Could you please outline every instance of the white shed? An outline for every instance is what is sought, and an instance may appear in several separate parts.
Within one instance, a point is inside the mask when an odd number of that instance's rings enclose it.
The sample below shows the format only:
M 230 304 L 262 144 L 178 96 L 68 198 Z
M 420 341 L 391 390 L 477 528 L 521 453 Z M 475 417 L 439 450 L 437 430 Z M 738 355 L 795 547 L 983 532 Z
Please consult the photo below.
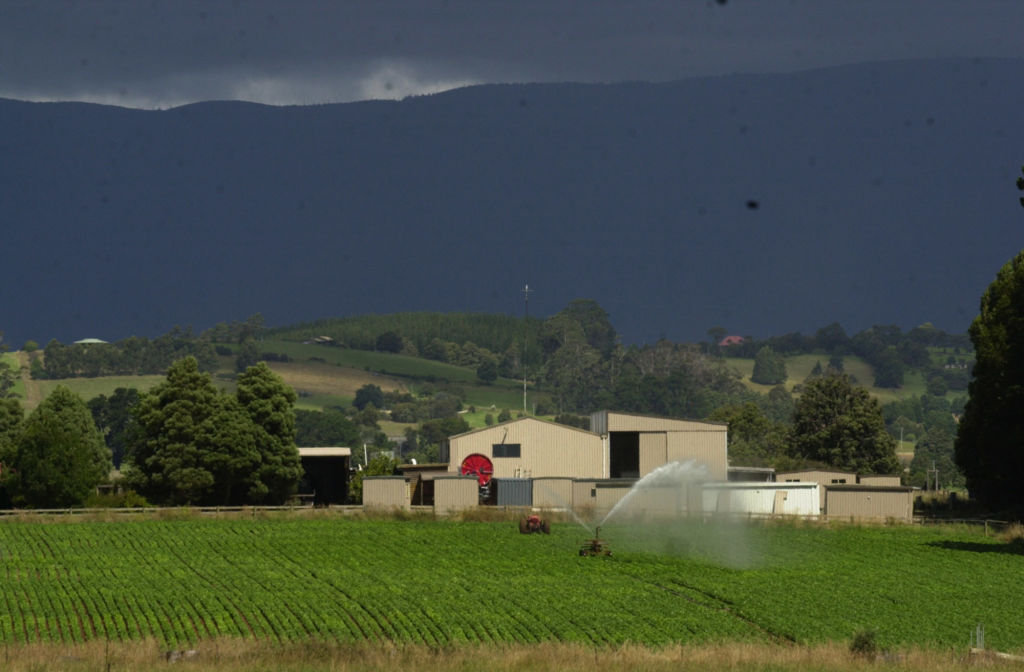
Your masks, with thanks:
M 723 483 L 708 483 L 703 486 L 703 508 L 705 512 L 711 512 L 745 514 L 814 516 L 819 515 L 820 506 L 819 484 L 810 482 L 768 483 L 758 482 L 727 482 Z

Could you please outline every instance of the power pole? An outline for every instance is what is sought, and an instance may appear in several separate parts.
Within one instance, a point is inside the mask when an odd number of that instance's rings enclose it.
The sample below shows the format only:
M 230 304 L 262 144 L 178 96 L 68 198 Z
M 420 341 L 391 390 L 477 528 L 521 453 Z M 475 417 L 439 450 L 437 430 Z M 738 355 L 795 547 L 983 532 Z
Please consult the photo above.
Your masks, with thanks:
M 934 460 L 932 462 L 932 467 L 926 471 L 926 489 L 927 491 L 929 482 L 932 484 L 932 490 L 937 491 L 939 490 L 939 472 L 936 467 Z
M 526 356 L 528 340 L 528 333 L 529 329 L 528 320 L 528 303 L 529 295 L 532 291 L 527 284 L 525 284 L 521 291 L 524 297 L 524 345 L 522 353 L 521 362 L 523 373 L 523 410 L 525 415 L 527 412 L 527 385 L 526 362 Z

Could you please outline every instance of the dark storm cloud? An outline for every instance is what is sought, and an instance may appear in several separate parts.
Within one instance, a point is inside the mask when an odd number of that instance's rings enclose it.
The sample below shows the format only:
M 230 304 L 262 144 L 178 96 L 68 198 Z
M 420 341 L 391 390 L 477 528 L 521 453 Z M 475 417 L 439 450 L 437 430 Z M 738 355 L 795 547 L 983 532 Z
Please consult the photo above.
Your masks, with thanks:
M 894 0 L 854 2 L 827 0 L 692 2 L 570 0 L 303 2 L 173 0 L 166 2 L 65 1 L 61 2 L 6 2 L 0 9 L 0 96 L 32 100 L 83 100 L 154 108 L 209 99 L 241 99 L 277 104 L 331 102 L 422 93 L 478 82 L 668 80 L 703 74 L 784 71 L 871 60 L 960 56 L 1024 56 L 1018 28 L 1024 24 L 1024 4 L 992 0 Z

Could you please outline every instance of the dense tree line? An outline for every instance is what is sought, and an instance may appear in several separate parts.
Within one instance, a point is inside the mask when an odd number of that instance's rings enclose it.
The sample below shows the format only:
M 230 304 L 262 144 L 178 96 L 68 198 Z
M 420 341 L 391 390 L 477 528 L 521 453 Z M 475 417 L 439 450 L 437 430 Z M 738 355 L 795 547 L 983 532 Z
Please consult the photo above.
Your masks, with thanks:
M 45 346 L 42 358 L 33 357 L 30 372 L 33 378 L 58 379 L 120 375 L 158 374 L 165 372 L 172 363 L 186 356 L 194 357 L 203 371 L 214 371 L 219 363 L 213 344 L 193 336 L 191 329 L 181 329 L 176 327 L 166 334 L 154 339 L 133 336 L 114 343 L 85 343 L 63 344 L 53 339 Z
M 134 410 L 135 423 L 126 457 L 125 482 L 152 502 L 176 504 L 281 504 L 293 494 L 302 473 L 295 441 L 294 391 L 263 363 L 249 368 L 238 379 L 236 395 L 224 394 L 214 386 L 208 373 L 200 372 L 196 358 L 188 357 L 174 363 L 167 372 L 167 380 L 143 395 Z

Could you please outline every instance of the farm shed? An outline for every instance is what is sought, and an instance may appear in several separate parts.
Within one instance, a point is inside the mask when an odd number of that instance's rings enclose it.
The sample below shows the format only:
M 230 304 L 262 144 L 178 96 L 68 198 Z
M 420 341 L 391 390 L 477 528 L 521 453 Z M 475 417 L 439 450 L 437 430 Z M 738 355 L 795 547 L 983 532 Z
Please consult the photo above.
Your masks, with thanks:
M 729 482 L 727 483 L 708 483 L 703 485 L 702 500 L 704 511 L 709 512 L 744 514 L 818 516 L 820 511 L 820 484 L 811 482 L 767 483 L 749 482 Z
M 693 460 L 707 467 L 709 479 L 717 481 L 727 481 L 727 423 L 669 419 L 609 411 L 601 411 L 591 415 L 591 429 L 606 442 L 607 476 L 611 478 L 641 478 L 660 466 L 669 462 Z
M 892 519 L 910 523 L 913 519 L 913 510 L 914 488 L 908 486 L 858 485 L 831 485 L 825 487 L 825 514 L 830 519 L 840 519 L 844 518 L 857 519 L 887 520 Z
M 860 476 L 858 480 L 859 484 L 870 486 L 901 486 L 902 484 L 900 476 L 896 475 L 867 475 L 865 476 Z
M 594 507 L 596 512 L 605 513 L 611 510 L 630 490 L 634 486 L 634 481 L 626 479 L 610 479 L 608 480 L 598 481 L 593 485 L 596 492 L 594 499 Z
M 533 480 L 533 506 L 538 508 L 553 509 L 573 509 L 573 480 L 569 478 L 550 478 L 537 478 Z
M 403 509 L 407 510 L 411 509 L 408 485 L 404 476 L 368 476 L 363 478 L 363 509 Z
M 526 478 L 494 478 L 491 482 L 494 503 L 500 506 L 510 506 L 529 507 L 533 505 L 533 480 Z
M 703 511 L 702 498 L 702 483 L 695 482 L 676 483 L 659 486 L 653 484 L 637 490 L 629 494 L 629 490 L 624 491 L 616 502 L 620 501 L 628 495 L 629 499 L 623 503 L 617 518 L 625 520 L 638 519 L 676 518 L 687 515 L 701 515 Z
M 477 479 L 473 476 L 451 475 L 436 476 L 432 479 L 433 487 L 433 501 L 435 513 L 448 515 L 478 506 L 479 490 Z
M 572 507 L 575 512 L 584 515 L 596 515 L 600 513 L 607 513 L 632 487 L 637 482 L 633 479 L 573 479 L 572 484 Z
M 434 479 L 440 476 L 448 476 L 455 475 L 447 469 L 448 465 L 441 463 L 429 463 L 425 464 L 403 464 L 398 467 L 398 472 L 405 477 L 408 486 L 410 502 L 414 505 L 421 506 L 430 506 L 434 504 Z
M 728 466 L 728 481 L 733 482 L 775 482 L 775 470 L 771 467 L 757 467 L 735 466 Z
M 316 506 L 345 503 L 347 499 L 351 449 L 344 447 L 300 447 L 298 450 L 304 474 L 299 484 L 298 495 L 300 499 L 311 501 Z
M 604 471 L 604 453 L 601 437 L 591 432 L 531 417 L 527 417 L 449 437 L 441 457 L 448 460 L 451 471 L 458 471 L 469 457 L 475 455 L 482 456 L 490 466 L 494 478 L 585 477 L 602 478 Z
M 834 485 L 857 484 L 857 475 L 852 472 L 821 470 L 805 470 L 803 471 L 782 472 L 776 473 L 776 482 L 782 483 L 799 482 L 813 482 L 823 486 L 820 490 L 820 512 L 825 510 L 825 486 Z

